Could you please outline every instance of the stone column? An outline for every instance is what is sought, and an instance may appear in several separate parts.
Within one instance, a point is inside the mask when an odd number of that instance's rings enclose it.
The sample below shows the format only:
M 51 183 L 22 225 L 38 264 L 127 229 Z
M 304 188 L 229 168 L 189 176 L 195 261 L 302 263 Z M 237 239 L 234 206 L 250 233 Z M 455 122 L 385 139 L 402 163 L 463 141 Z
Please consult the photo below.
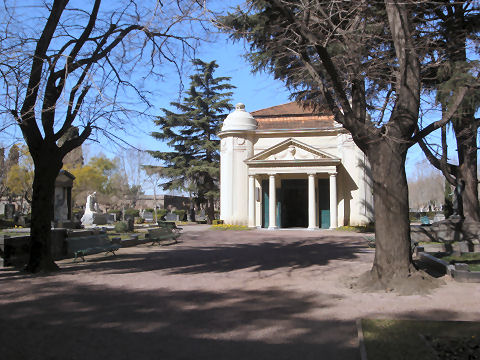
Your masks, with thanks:
M 337 192 L 336 177 L 337 173 L 336 172 L 334 173 L 329 173 L 330 196 L 330 229 L 338 228 L 337 227 Z
M 313 230 L 317 228 L 316 223 L 316 212 L 315 189 L 315 174 L 308 174 L 308 228 L 309 230 Z
M 275 175 L 269 175 L 269 228 L 270 230 L 277 229 L 276 220 L 276 192 L 275 179 Z
M 255 227 L 255 179 L 253 175 L 249 175 L 248 190 L 248 226 L 251 227 Z

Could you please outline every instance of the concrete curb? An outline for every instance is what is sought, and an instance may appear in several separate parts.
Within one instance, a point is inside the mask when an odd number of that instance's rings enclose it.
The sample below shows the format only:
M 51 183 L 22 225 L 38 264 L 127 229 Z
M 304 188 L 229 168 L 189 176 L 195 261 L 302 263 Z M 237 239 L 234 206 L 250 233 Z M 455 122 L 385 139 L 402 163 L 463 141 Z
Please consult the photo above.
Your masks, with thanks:
M 443 260 L 437 258 L 431 255 L 424 252 L 419 252 L 418 255 L 421 259 L 430 265 L 436 270 L 447 275 L 452 276 L 452 270 L 454 270 L 454 266 L 450 264 Z
M 357 319 L 356 322 L 357 331 L 358 335 L 358 343 L 360 354 L 360 359 L 363 360 L 367 360 L 367 355 L 364 338 L 363 333 L 362 325 L 361 323 L 361 319 Z
M 454 280 L 458 282 L 471 283 L 480 283 L 480 272 L 476 271 L 472 272 L 467 270 L 463 270 L 464 266 L 462 266 L 462 269 L 457 269 L 455 265 L 452 265 L 443 260 L 437 258 L 429 254 L 423 252 L 419 252 L 418 255 L 420 258 L 431 266 L 436 270 L 447 275 L 451 276 Z M 457 265 L 463 265 L 462 263 Z

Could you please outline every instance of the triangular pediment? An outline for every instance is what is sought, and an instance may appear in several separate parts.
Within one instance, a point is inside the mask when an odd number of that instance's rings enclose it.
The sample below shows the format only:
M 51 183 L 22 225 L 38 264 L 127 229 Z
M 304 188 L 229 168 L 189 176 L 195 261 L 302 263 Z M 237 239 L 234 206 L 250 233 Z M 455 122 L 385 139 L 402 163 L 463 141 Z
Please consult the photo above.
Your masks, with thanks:
M 246 160 L 246 163 L 251 164 L 261 162 L 283 162 L 296 161 L 294 162 L 303 161 L 326 161 L 339 162 L 340 159 L 314 147 L 301 142 L 292 138 L 290 138 L 275 145 L 265 150 Z

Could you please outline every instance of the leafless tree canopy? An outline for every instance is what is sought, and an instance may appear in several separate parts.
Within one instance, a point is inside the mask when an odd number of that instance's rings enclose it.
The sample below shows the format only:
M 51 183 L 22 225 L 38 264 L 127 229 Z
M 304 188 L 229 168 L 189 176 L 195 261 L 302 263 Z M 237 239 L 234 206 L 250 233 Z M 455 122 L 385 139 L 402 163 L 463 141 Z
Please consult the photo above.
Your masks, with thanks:
M 5 117 L 7 113 L 20 128 L 34 162 L 35 168 L 32 201 L 32 221 L 30 241 L 30 256 L 27 270 L 33 272 L 56 269 L 48 244 L 53 216 L 53 199 L 55 179 L 63 164 L 63 160 L 67 153 L 79 146 L 96 130 L 113 137 L 116 130 L 128 130 L 149 106 L 149 91 L 146 80 L 161 77 L 167 63 L 179 72 L 184 57 L 194 48 L 202 29 L 201 19 L 204 9 L 194 0 L 146 1 L 122 0 L 113 2 L 99 0 L 81 1 L 55 0 L 21 7 L 13 0 L 4 0 L 4 12 L 0 20 L 5 28 L 5 36 L 1 38 L 0 57 L 2 112 Z M 59 143 L 59 141 L 73 126 L 77 126 L 79 133 Z
M 189 56 L 199 39 L 202 27 L 197 21 L 201 19 L 204 9 L 193 1 L 132 1 L 122 0 L 113 2 L 56 0 L 29 6 L 19 6 L 16 1 L 5 0 L 0 21 L 3 29 L 0 41 L 1 109 L 4 119 L 13 119 L 20 127 L 31 147 L 42 137 L 57 140 L 74 124 L 80 128 L 79 139 L 63 144 L 65 153 L 81 143 L 92 131 L 99 130 L 114 138 L 116 130 L 124 130 L 133 119 L 141 117 L 151 104 L 151 90 L 146 79 L 159 80 L 166 71 L 173 72 L 181 70 L 183 58 Z

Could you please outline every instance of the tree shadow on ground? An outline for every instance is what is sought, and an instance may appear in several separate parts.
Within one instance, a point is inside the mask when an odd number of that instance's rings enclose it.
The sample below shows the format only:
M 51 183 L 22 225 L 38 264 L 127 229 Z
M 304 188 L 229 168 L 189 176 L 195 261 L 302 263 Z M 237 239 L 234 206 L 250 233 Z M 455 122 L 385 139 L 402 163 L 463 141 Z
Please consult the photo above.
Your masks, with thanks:
M 332 260 L 354 260 L 360 253 L 370 252 L 362 242 L 343 243 L 335 241 L 330 241 L 326 238 L 310 238 L 306 240 L 294 240 L 286 243 L 283 239 L 270 238 L 256 243 L 230 243 L 215 245 L 172 246 L 167 248 L 151 247 L 145 247 L 143 252 L 122 254 L 121 249 L 116 258 L 111 257 L 106 261 L 90 261 L 88 265 L 89 270 L 123 273 L 163 270 L 173 274 L 219 273 L 245 269 L 252 271 L 265 271 L 286 268 L 294 269 L 325 265 Z M 81 263 L 77 265 L 71 265 L 63 271 L 77 271 L 85 269 L 85 264 Z
M 320 298 L 283 290 L 245 291 L 238 289 L 220 293 L 207 291 L 172 291 L 162 288 L 145 291 L 137 291 L 59 281 L 45 282 L 41 284 L 30 284 L 20 289 L 13 295 L 1 290 L 0 317 L 0 352 L 4 359 L 166 359 L 306 359 L 356 359 L 358 350 L 354 341 L 356 335 L 354 322 L 344 321 L 322 321 L 310 319 L 307 314 L 317 306 L 330 307 L 334 299 L 328 297 Z

